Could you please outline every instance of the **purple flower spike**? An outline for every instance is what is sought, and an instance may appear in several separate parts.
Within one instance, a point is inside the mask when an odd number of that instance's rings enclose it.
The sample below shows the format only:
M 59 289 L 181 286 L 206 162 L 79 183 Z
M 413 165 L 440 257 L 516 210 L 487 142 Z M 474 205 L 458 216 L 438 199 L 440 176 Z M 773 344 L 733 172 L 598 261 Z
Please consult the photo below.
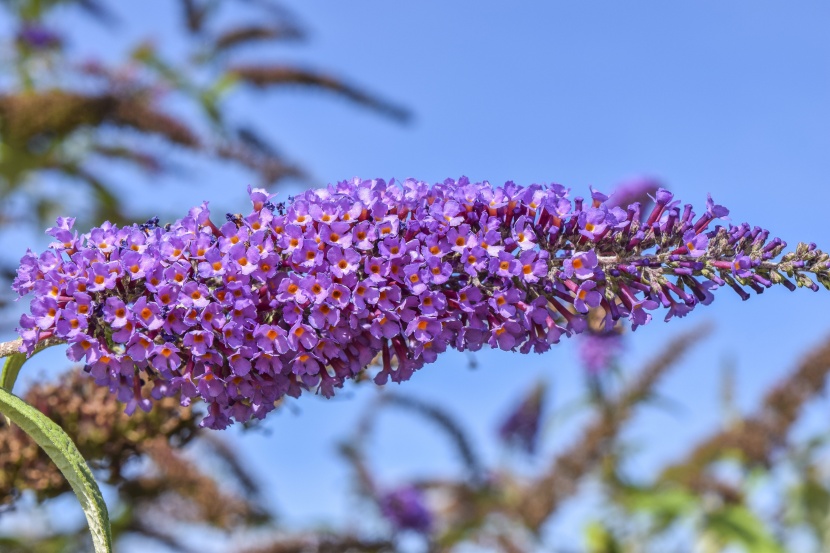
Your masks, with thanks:
M 802 245 L 776 262 L 787 244 L 748 224 L 710 229 L 708 223 L 729 213 L 710 199 L 697 221 L 689 205 L 681 211 L 667 190 L 654 191 L 655 206 L 643 224 L 639 205 L 612 206 L 605 195 L 592 190 L 590 203 L 570 199 L 564 186 L 472 184 L 464 178 L 431 186 L 411 179 L 401 183 L 356 179 L 305 192 L 275 214 L 265 190 L 249 190 L 253 210 L 245 217 L 232 217 L 220 227 L 212 222 L 206 203 L 192 209 L 185 218 L 170 225 L 136 225 L 120 228 L 108 223 L 79 236 L 71 218 L 62 218 L 48 232 L 54 239 L 47 252 L 24 254 L 13 287 L 21 297 L 32 293 L 30 312 L 21 316 L 19 333 L 31 353 L 39 340 L 52 336 L 68 341 L 68 358 L 85 362 L 98 383 L 108 386 L 133 409 L 147 407 L 136 382 L 153 382 L 153 399 L 177 394 L 185 405 L 197 397 L 208 404 L 203 425 L 217 428 L 266 416 L 282 398 L 309 391 L 328 396 L 365 371 L 375 357 L 384 361 L 373 377 L 376 383 L 405 381 L 448 348 L 475 351 L 486 345 L 504 350 L 543 353 L 562 338 L 587 330 L 586 312 L 601 305 L 605 314 L 600 326 L 608 329 L 624 318 L 635 327 L 650 322 L 654 308 L 667 309 L 666 319 L 685 316 L 696 306 L 710 304 L 717 288 L 727 285 L 745 298 L 772 285 L 817 288 L 810 275 L 830 288 L 829 256 L 812 245 Z

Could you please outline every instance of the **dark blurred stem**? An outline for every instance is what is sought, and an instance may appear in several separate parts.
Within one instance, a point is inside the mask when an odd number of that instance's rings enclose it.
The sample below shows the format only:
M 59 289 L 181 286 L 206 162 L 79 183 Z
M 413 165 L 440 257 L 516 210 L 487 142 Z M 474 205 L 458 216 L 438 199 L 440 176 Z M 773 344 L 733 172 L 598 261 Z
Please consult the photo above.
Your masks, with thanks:
M 806 403 L 825 390 L 827 377 L 830 372 L 830 336 L 824 343 L 809 353 L 792 373 L 767 393 L 758 411 L 699 443 L 677 463 L 666 468 L 659 478 L 664 484 L 669 482 L 686 486 L 696 491 L 708 490 L 718 492 L 721 487 L 718 481 L 706 473 L 708 468 L 713 462 L 730 454 L 738 453 L 743 464 L 749 467 L 770 467 L 774 461 L 773 456 L 777 449 L 786 445 L 788 434 L 797 421 Z
M 688 349 L 707 335 L 711 329 L 707 324 L 679 336 L 668 343 L 661 354 L 642 370 L 634 381 L 622 391 L 616 400 L 606 405 L 582 435 L 582 439 L 555 458 L 547 471 L 524 488 L 522 496 L 517 505 L 517 513 L 529 529 L 538 532 L 545 521 L 553 514 L 563 501 L 575 494 L 580 480 L 598 466 L 616 440 L 624 424 L 629 421 L 634 407 L 649 396 L 659 380 L 679 359 Z

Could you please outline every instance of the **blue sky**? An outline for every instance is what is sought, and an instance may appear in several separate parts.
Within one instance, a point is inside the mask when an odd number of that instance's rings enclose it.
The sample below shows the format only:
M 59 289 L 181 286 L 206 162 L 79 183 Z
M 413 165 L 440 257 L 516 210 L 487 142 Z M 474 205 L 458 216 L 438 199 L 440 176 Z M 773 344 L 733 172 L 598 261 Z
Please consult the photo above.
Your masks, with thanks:
M 299 63 L 339 74 L 413 110 L 412 124 L 401 126 L 326 94 L 298 92 L 246 93 L 235 101 L 234 116 L 251 123 L 276 142 L 284 154 L 303 163 L 320 185 L 350 177 L 413 177 L 433 181 L 464 174 L 475 180 L 564 183 L 583 195 L 589 185 L 608 191 L 623 178 L 644 174 L 660 177 L 681 199 L 702 205 L 708 192 L 732 210 L 732 219 L 766 227 L 792 245 L 803 239 L 830 248 L 827 210 L 830 200 L 830 34 L 826 33 L 830 4 L 813 1 L 786 4 L 766 1 L 632 2 L 526 2 L 514 5 L 489 1 L 354 2 L 296 2 L 289 4 L 312 33 L 306 44 L 247 50 L 246 59 Z M 744 410 L 753 407 L 765 389 L 793 366 L 802 352 L 830 332 L 830 294 L 780 288 L 744 303 L 730 290 L 721 290 L 715 303 L 669 325 L 659 320 L 631 335 L 626 365 L 636 367 L 674 335 L 707 319 L 716 324 L 716 332 L 667 377 L 659 391 L 683 407 L 670 413 L 652 408 L 637 418 L 628 435 L 644 449 L 633 472 L 646 475 L 662 462 L 682 455 L 691 442 L 719 425 L 718 387 L 723 360 L 734 358 L 737 372 L 737 402 Z M 286 522 L 348 521 L 356 517 L 347 472 L 334 453 L 335 443 L 347 435 L 375 393 L 366 386 L 331 401 L 308 398 L 263 424 L 267 433 L 226 433 L 247 456 Z M 478 370 L 467 369 L 467 357 L 452 352 L 419 373 L 399 390 L 440 403 L 464 421 L 484 456 L 495 463 L 502 458 L 492 439 L 494 427 L 511 402 L 540 377 L 553 383 L 556 409 L 581 397 L 583 377 L 570 342 L 541 357 L 488 352 L 477 354 Z M 204 199 L 221 212 L 242 209 L 247 176 L 203 159 L 187 159 L 189 173 L 154 183 L 164 195 L 149 194 L 145 177 L 128 176 L 136 211 L 157 210 L 174 217 Z M 389 413 L 383 417 L 373 449 L 379 478 L 391 485 L 410 475 L 445 474 L 459 468 L 446 439 L 425 423 Z M 76 49 L 110 58 L 132 38 L 155 35 L 162 43 L 178 13 L 162 0 L 149 0 L 118 8 L 128 23 L 120 29 L 100 28 L 69 15 Z M 578 523 L 591 509 L 578 503 L 548 530 L 553 541 L 564 544 L 578 538 Z M 578 425 L 568 424 L 545 436 L 549 452 L 578 437 Z M 809 420 L 827 421 L 825 405 L 812 409 Z M 30 244 L 10 240 L 18 258 Z

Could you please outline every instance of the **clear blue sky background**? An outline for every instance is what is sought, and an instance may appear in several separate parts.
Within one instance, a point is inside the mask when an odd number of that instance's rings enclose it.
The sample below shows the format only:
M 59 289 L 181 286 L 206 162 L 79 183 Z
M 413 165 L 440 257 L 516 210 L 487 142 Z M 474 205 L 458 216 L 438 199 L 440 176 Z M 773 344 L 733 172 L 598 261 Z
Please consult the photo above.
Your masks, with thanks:
M 623 178 L 644 174 L 659 176 L 681 199 L 702 205 L 708 192 L 732 210 L 732 218 L 766 227 L 793 245 L 801 239 L 829 247 L 828 216 L 830 172 L 830 4 L 814 1 L 787 3 L 761 1 L 633 2 L 372 2 L 294 2 L 291 6 L 312 32 L 307 44 L 248 50 L 247 59 L 298 63 L 332 71 L 412 109 L 416 118 L 403 127 L 324 93 L 251 93 L 235 103 L 234 116 L 251 123 L 309 169 L 319 185 L 350 177 L 413 177 L 433 181 L 464 174 L 475 180 L 564 183 L 582 194 L 591 185 L 608 191 Z M 659 391 L 683 406 L 670 413 L 650 408 L 637 418 L 628 435 L 644 449 L 632 472 L 645 475 L 662 463 L 682 455 L 693 441 L 721 424 L 718 390 L 721 366 L 727 357 L 736 359 L 739 407 L 751 410 L 767 387 L 786 373 L 805 350 L 829 333 L 830 294 L 780 288 L 744 303 L 730 290 L 721 290 L 714 304 L 670 325 L 659 320 L 631 336 L 626 364 L 635 368 L 674 335 L 707 319 L 716 323 L 716 332 L 667 378 Z M 266 420 L 266 433 L 225 433 L 243 451 L 286 523 L 345 522 L 358 519 L 347 470 L 334 453 L 334 444 L 348 434 L 375 392 L 365 386 L 331 401 L 303 398 L 296 416 L 289 409 Z M 541 357 L 487 351 L 477 355 L 478 370 L 467 369 L 467 357 L 452 352 L 417 374 L 399 390 L 443 405 L 464 422 L 484 457 L 496 464 L 502 457 L 492 438 L 499 419 L 517 397 L 540 377 L 554 384 L 554 409 L 581 397 L 583 377 L 571 342 Z M 247 179 L 242 173 L 199 159 L 189 159 L 188 174 L 151 184 L 160 191 L 152 194 L 143 177 L 129 176 L 136 211 L 178 216 L 195 203 L 208 199 L 220 212 L 242 210 Z M 390 486 L 411 475 L 448 474 L 459 468 L 446 439 L 425 423 L 391 413 L 382 420 L 373 451 L 379 479 Z M 126 24 L 114 29 L 101 28 L 70 14 L 74 48 L 110 59 L 133 39 L 150 35 L 166 41 L 179 14 L 163 0 L 147 0 L 118 7 Z M 574 543 L 591 502 L 577 502 L 548 528 L 552 543 Z M 578 436 L 578 425 L 568 424 L 546 435 L 546 451 L 553 451 Z M 827 405 L 811 410 L 812 424 L 827 424 Z M 18 258 L 29 244 L 15 241 L 8 246 Z

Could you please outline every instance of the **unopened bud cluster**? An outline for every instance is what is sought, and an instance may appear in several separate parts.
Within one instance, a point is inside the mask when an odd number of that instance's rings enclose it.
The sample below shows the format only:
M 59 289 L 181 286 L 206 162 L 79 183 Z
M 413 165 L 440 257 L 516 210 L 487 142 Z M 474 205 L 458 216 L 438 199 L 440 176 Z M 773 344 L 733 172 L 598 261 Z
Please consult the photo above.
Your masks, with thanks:
M 154 399 L 178 394 L 185 405 L 198 396 L 209 404 L 204 425 L 216 428 L 265 416 L 281 397 L 312 389 L 328 397 L 380 355 L 383 363 L 375 382 L 402 381 L 449 347 L 474 351 L 486 345 L 506 350 L 544 352 L 562 336 L 584 331 L 589 309 L 602 309 L 606 327 L 625 317 L 634 327 L 650 322 L 652 309 L 667 308 L 666 320 L 712 301 L 712 289 L 727 285 L 746 298 L 746 287 L 759 292 L 773 284 L 816 287 L 808 272 L 828 286 L 828 255 L 807 244 L 775 263 L 786 244 L 759 228 L 746 225 L 709 228 L 712 221 L 728 213 L 709 199 L 704 212 L 696 217 L 691 205 L 681 207 L 667 190 L 657 190 L 652 211 L 640 215 L 640 204 L 612 208 L 604 195 L 592 191 L 591 200 L 572 199 L 562 185 L 494 186 L 461 178 L 432 186 L 420 181 L 351 180 L 303 194 L 275 207 L 265 190 L 249 190 L 254 209 L 248 216 L 230 215 L 220 227 L 210 220 L 206 203 L 192 209 L 186 217 L 162 228 L 157 221 L 119 228 L 108 223 L 79 236 L 67 218 L 48 231 L 56 240 L 45 253 L 24 255 L 14 286 L 19 295 L 34 293 L 30 314 L 22 316 L 19 330 L 28 351 L 43 337 L 56 336 L 69 342 L 69 359 L 83 360 L 96 381 L 111 387 L 131 410 L 150 406 L 140 393 L 144 380 L 152 381 Z

